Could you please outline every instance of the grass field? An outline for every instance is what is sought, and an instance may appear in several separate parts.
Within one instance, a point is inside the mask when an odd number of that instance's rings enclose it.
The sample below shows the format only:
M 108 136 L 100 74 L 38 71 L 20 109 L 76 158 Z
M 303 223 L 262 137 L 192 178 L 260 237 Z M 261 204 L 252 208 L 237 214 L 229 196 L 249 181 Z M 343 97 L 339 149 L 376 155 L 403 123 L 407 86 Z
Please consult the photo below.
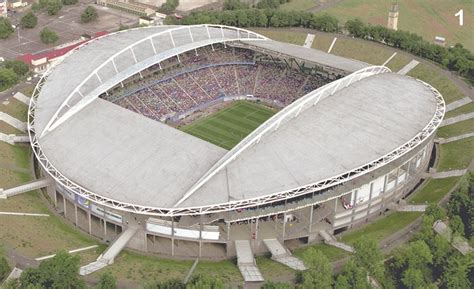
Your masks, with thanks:
M 322 243 L 311 246 L 297 249 L 292 252 L 294 256 L 298 257 L 299 258 L 304 259 L 304 257 L 308 248 L 314 248 L 318 250 L 326 256 L 331 262 L 339 260 L 350 255 L 351 254 L 341 249 Z
M 307 35 L 308 34 L 300 31 L 296 31 L 295 29 L 289 30 L 291 29 L 284 29 L 262 28 L 251 28 L 251 30 L 255 32 L 263 35 L 274 40 L 282 42 L 290 43 L 298 45 L 303 45 Z
M 342 236 L 341 241 L 345 243 L 352 244 L 358 240 L 364 238 L 373 239 L 377 242 L 379 242 L 390 236 L 392 234 L 398 231 L 407 226 L 418 218 L 422 214 L 418 212 L 397 212 L 391 214 L 376 221 L 367 225 L 360 229 L 350 232 L 346 235 Z
M 439 72 L 429 67 L 424 64 L 419 64 L 412 70 L 407 75 L 420 79 L 428 83 L 437 89 L 442 95 L 446 103 L 449 103 L 464 97 L 463 93 L 450 80 Z
M 414 204 L 435 203 L 439 202 L 449 191 L 457 182 L 461 178 L 457 177 L 450 177 L 452 178 L 434 179 L 430 179 L 421 189 L 416 191 L 409 199 L 409 202 Z
M 207 117 L 201 119 L 180 129 L 192 135 L 222 147 L 226 149 L 230 149 L 238 143 L 261 124 L 273 115 L 275 111 L 262 105 L 245 101 L 238 101 L 230 105 L 226 108 Z
M 467 168 L 474 157 L 474 137 L 469 138 L 441 145 L 440 157 L 438 167 L 438 171 L 444 171 L 458 169 L 462 169 Z
M 474 132 L 474 119 L 470 119 L 468 120 L 462 121 L 457 123 L 446 126 L 444 126 L 438 129 L 437 136 L 443 138 L 447 138 L 464 134 L 472 132 Z
M 452 45 L 458 42 L 462 43 L 468 49 L 474 51 L 474 38 L 472 35 L 472 28 L 474 24 L 474 6 L 470 0 L 400 0 L 396 1 L 399 5 L 400 11 L 398 25 L 398 29 L 417 33 L 429 41 L 433 41 L 435 36 L 440 36 L 445 37 L 448 45 Z M 357 17 L 366 22 L 386 26 L 388 14 L 392 0 L 345 0 L 338 3 L 331 7 L 318 13 L 327 13 L 338 18 L 342 24 L 349 19 Z M 310 1 L 296 0 L 294 2 L 282 7 L 284 9 L 307 10 Z M 464 11 L 464 25 L 460 27 L 458 17 L 453 16 L 462 8 Z
M 471 103 L 464 105 L 454 110 L 448 111 L 445 115 L 445 119 L 448 118 L 457 116 L 463 114 L 471 112 L 474 112 L 474 102 L 471 102 Z

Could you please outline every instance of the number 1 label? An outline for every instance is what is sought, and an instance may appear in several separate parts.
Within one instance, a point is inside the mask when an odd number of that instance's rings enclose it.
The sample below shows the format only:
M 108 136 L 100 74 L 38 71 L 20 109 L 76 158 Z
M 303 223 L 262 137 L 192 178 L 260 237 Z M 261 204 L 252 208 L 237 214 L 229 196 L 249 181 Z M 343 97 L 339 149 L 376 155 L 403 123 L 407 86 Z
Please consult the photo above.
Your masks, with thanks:
M 461 9 L 453 16 L 457 16 L 455 17 L 459 16 L 459 25 L 462 26 L 463 26 L 463 9 Z

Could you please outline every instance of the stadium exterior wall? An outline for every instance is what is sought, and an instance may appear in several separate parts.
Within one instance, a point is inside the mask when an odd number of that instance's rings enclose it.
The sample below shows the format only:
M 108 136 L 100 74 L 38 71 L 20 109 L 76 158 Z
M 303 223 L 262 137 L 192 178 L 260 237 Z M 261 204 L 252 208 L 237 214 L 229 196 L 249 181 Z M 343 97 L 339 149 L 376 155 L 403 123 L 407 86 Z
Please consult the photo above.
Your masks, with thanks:
M 321 242 L 320 231 L 332 233 L 352 228 L 369 221 L 383 214 L 386 210 L 395 208 L 401 199 L 412 191 L 420 181 L 429 165 L 434 136 L 432 136 L 400 158 L 380 168 L 327 191 L 323 201 L 316 196 L 294 203 L 289 200 L 283 205 L 253 210 L 253 213 L 239 212 L 228 212 L 206 215 L 165 218 L 115 210 L 98 203 L 94 203 L 71 192 L 58 183 L 50 187 L 47 191 L 58 212 L 79 229 L 107 243 L 112 241 L 130 225 L 140 228 L 132 239 L 126 247 L 143 252 L 174 257 L 220 259 L 235 257 L 234 241 L 245 239 L 252 241 L 254 253 L 261 254 L 268 252 L 262 241 L 268 238 L 276 238 L 283 242 L 296 241 L 300 244 Z M 41 174 L 48 176 L 43 169 Z M 375 192 L 382 185 L 382 190 Z

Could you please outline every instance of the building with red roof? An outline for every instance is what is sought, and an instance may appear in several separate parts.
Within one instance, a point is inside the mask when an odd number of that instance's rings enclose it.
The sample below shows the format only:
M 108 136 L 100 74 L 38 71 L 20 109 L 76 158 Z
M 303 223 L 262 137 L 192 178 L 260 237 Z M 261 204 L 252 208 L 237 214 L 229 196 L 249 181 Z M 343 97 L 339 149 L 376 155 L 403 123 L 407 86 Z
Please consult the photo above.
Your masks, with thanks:
M 57 47 L 53 49 L 39 52 L 35 53 L 27 53 L 17 57 L 17 61 L 18 60 L 22 61 L 27 64 L 32 68 L 35 73 L 42 73 L 49 69 L 55 63 L 61 60 L 68 52 L 72 51 L 83 44 L 97 38 L 104 36 L 109 33 L 105 31 L 101 31 L 96 33 L 90 38 L 83 37 L 78 41 L 70 45 L 64 46 L 59 48 Z

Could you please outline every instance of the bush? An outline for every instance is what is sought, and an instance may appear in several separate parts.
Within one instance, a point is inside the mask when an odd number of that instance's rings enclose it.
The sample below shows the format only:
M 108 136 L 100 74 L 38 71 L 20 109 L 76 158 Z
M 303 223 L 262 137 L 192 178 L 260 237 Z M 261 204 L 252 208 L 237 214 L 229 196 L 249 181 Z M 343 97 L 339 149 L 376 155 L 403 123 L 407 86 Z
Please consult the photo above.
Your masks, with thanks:
M 11 23 L 8 18 L 4 17 L 0 17 L 0 39 L 5 39 L 9 37 L 14 31 L 13 27 L 12 27 Z
M 18 77 L 12 69 L 4 68 L 0 68 L 0 91 L 7 89 L 12 86 L 15 85 L 18 80 Z
M 52 30 L 46 27 L 40 32 L 40 37 L 42 42 L 46 44 L 50 44 L 56 42 L 59 38 L 56 33 Z
M 72 5 L 78 3 L 78 0 L 62 0 L 62 4 L 67 5 Z
M 62 8 L 62 2 L 59 0 L 49 0 L 51 1 L 47 1 L 46 8 L 48 15 L 53 16 L 51 15 L 56 15 Z
M 34 13 L 30 11 L 21 18 L 20 24 L 22 28 L 34 28 L 37 24 L 37 18 L 34 14 Z
M 116 278 L 109 272 L 105 272 L 107 273 L 102 274 L 100 278 L 99 282 L 95 288 L 96 289 L 116 289 L 117 287 L 116 282 Z
M 87 6 L 87 7 L 81 15 L 81 21 L 84 23 L 88 23 L 88 22 L 96 20 L 99 17 L 95 8 L 91 6 Z
M 5 257 L 1 256 L 0 259 L 0 283 L 8 276 L 11 270 L 7 261 Z M 0 84 L 1 87 L 1 82 Z M 0 80 L 1 81 L 1 78 Z
M 179 5 L 179 0 L 166 0 L 166 2 L 161 5 L 158 9 L 157 11 L 165 14 L 169 14 L 175 11 L 175 10 Z
M 15 74 L 19 77 L 24 76 L 29 70 L 29 69 L 28 65 L 21 61 L 15 60 L 8 60 L 4 62 L 3 65 L 5 68 L 13 70 Z
M 345 27 L 351 35 L 355 37 L 378 42 L 397 48 L 401 49 L 413 54 L 433 61 L 442 65 L 450 70 L 458 72 L 462 76 L 466 77 L 471 83 L 474 82 L 474 54 L 470 51 L 464 48 L 461 44 L 457 44 L 453 47 L 447 48 L 437 45 L 422 39 L 422 37 L 416 34 L 401 30 L 395 31 L 379 25 L 374 26 L 364 23 L 358 19 L 353 19 L 346 22 Z

